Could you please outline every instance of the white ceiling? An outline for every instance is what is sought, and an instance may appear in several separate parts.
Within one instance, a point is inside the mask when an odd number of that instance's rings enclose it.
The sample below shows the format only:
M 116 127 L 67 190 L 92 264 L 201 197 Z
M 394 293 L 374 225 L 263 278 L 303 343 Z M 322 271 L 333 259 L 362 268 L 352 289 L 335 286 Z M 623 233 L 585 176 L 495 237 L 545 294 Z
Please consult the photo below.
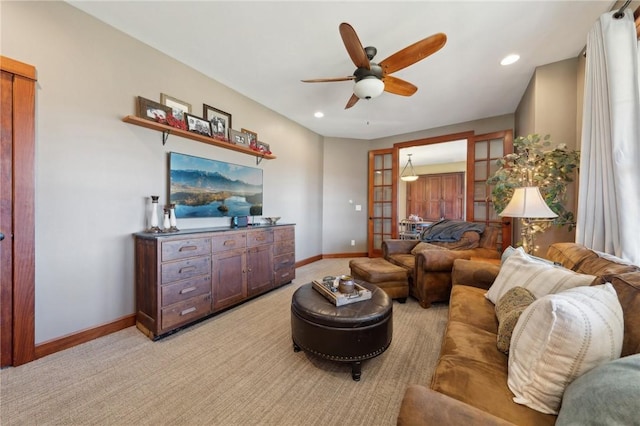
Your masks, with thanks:
M 69 3 L 321 135 L 369 140 L 514 112 L 536 67 L 577 56 L 585 46 L 587 33 L 600 14 L 610 10 L 615 1 L 506 1 L 344 1 L 340 2 L 318 1 L 73 1 Z M 351 76 L 355 68 L 346 51 L 338 31 L 340 22 L 348 22 L 353 26 L 364 46 L 374 45 L 379 51 L 373 62 L 379 62 L 402 48 L 437 32 L 444 32 L 449 38 L 443 50 L 393 75 L 415 84 L 419 90 L 411 98 L 384 93 L 379 98 L 359 101 L 352 109 L 343 109 L 352 93 L 352 82 L 302 84 L 303 79 Z M 505 68 L 498 63 L 509 53 L 518 53 L 522 58 L 515 64 Z M 324 118 L 314 118 L 315 111 L 324 111 Z

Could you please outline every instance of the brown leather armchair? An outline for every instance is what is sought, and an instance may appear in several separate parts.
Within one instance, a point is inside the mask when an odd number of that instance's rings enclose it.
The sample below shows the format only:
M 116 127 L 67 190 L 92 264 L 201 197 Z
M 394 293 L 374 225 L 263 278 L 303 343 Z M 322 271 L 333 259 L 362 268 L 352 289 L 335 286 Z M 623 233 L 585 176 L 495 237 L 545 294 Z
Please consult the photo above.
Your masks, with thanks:
M 486 258 L 491 259 L 500 259 L 500 254 L 497 249 L 498 228 L 486 227 L 481 235 L 474 231 L 465 232 L 460 241 L 454 244 L 437 242 L 427 243 L 416 240 L 406 240 L 394 239 L 384 240 L 382 244 L 382 254 L 387 261 L 405 268 L 409 271 L 409 289 L 410 295 L 417 299 L 423 308 L 429 308 L 433 302 L 448 302 L 451 289 L 451 271 L 453 267 L 453 262 L 457 259 Z

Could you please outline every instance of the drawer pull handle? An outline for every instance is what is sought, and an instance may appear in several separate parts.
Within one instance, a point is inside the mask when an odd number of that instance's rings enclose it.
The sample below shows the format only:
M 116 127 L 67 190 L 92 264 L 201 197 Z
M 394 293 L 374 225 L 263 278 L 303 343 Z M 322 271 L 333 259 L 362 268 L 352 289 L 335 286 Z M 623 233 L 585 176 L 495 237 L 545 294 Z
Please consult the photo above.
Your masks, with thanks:
M 191 307 L 182 311 L 181 311 L 180 315 L 183 316 L 196 311 L 196 307 Z
M 180 273 L 190 272 L 196 270 L 196 267 L 194 266 L 187 266 L 180 269 L 179 272 Z
M 286 277 L 290 275 L 290 273 L 285 273 L 280 276 L 282 277 Z
M 180 247 L 179 251 L 181 252 L 186 251 L 193 251 L 197 250 L 197 246 L 196 246 L 190 245 L 192 246 L 186 246 Z
M 263 236 L 258 236 L 257 238 L 256 236 L 256 241 L 264 241 L 265 239 L 265 237 Z
M 235 240 L 226 240 L 223 245 L 226 246 L 234 246 L 236 244 Z
M 181 294 L 185 294 L 196 290 L 196 287 L 192 286 L 193 287 L 188 287 L 181 290 L 180 293 Z

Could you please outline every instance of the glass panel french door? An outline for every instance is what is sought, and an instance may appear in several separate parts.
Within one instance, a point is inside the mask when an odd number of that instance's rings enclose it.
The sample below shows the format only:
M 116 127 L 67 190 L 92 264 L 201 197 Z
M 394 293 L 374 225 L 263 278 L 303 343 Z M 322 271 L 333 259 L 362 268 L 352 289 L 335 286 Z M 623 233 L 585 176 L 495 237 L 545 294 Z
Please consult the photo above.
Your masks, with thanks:
M 478 136 L 468 139 L 467 160 L 467 221 L 482 223 L 488 226 L 493 226 L 500 229 L 498 240 L 498 249 L 502 251 L 511 244 L 512 227 L 510 218 L 501 218 L 495 210 L 491 198 L 493 187 L 486 184 L 486 180 L 495 173 L 498 167 L 496 163 L 497 159 L 513 152 L 513 137 L 511 129 Z
M 397 171 L 396 161 L 394 158 L 395 154 L 393 149 L 369 151 L 369 179 L 368 212 L 369 216 L 368 225 L 368 257 L 381 257 L 382 240 L 390 238 L 397 232 L 396 225 L 394 204 L 396 188 L 395 184 Z

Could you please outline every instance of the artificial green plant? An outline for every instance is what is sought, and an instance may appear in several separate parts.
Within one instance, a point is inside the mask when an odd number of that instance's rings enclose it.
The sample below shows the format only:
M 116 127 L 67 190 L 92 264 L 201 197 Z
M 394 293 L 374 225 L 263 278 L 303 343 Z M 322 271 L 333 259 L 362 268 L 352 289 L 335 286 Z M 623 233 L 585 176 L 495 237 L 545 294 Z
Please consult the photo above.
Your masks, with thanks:
M 547 206 L 559 216 L 551 221 L 541 221 L 533 227 L 532 232 L 543 232 L 549 225 L 568 226 L 569 231 L 573 229 L 575 222 L 574 214 L 565 207 L 567 185 L 573 181 L 573 177 L 579 166 L 579 151 L 573 150 L 568 150 L 565 144 L 560 144 L 553 148 L 551 138 L 547 135 L 542 138 L 537 134 L 531 134 L 525 137 L 520 136 L 515 139 L 513 143 L 514 152 L 497 160 L 498 171 L 486 181 L 488 185 L 493 186 L 492 193 L 492 201 L 497 212 L 501 212 L 507 206 L 516 188 L 526 186 L 538 186 Z

